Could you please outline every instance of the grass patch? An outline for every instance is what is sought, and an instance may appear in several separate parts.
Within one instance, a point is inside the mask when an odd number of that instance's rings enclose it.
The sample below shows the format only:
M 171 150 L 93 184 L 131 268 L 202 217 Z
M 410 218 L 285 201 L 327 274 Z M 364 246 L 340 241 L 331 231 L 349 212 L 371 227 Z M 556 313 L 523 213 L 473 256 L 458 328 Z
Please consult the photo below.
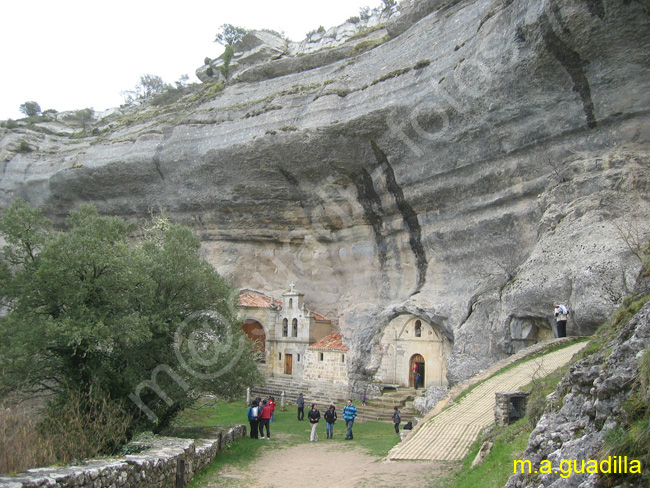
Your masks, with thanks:
M 353 35 L 348 39 L 348 42 L 357 39 L 364 37 L 372 33 L 373 32 L 383 29 L 386 27 L 386 23 L 381 23 L 374 26 L 361 30 Z
M 470 487 L 493 488 L 500 488 L 504 486 L 513 471 L 513 461 L 521 458 L 526 446 L 531 431 L 524 419 L 506 427 L 499 431 L 490 433 L 475 442 L 467 455 L 462 462 L 462 468 L 440 484 L 434 486 L 441 488 L 465 488 Z M 483 442 L 488 440 L 494 443 L 492 450 L 481 465 L 472 468 L 471 465 Z
M 376 39 L 365 40 L 360 42 L 355 45 L 352 51 L 351 55 L 355 56 L 361 54 L 370 50 L 390 40 L 390 36 L 387 35 L 380 38 Z
M 231 471 L 245 473 L 253 471 L 253 463 L 259 459 L 262 448 L 279 449 L 308 443 L 311 428 L 308 421 L 297 422 L 296 413 L 293 407 L 283 411 L 277 406 L 274 416 L 274 422 L 270 424 L 271 441 L 246 438 L 239 439 L 223 452 L 219 453 L 211 465 L 195 477 L 189 487 L 196 488 L 207 485 L 208 481 L 214 481 L 220 471 Z M 206 401 L 196 408 L 186 410 L 181 414 L 167 434 L 178 434 L 179 430 L 192 431 L 192 429 L 205 428 L 238 424 L 249 424 L 246 419 L 247 407 L 244 401 L 224 402 L 214 400 Z M 354 448 L 361 448 L 370 455 L 379 458 L 384 456 L 398 443 L 398 438 L 391 423 L 370 421 L 368 422 L 356 422 L 354 426 Z M 345 441 L 345 423 L 339 411 L 339 419 L 334 427 L 334 439 L 325 441 L 325 422 L 321 419 L 318 428 L 319 437 L 330 445 L 348 448 L 351 444 Z M 242 479 L 231 479 L 219 477 L 220 486 L 231 487 L 240 486 Z

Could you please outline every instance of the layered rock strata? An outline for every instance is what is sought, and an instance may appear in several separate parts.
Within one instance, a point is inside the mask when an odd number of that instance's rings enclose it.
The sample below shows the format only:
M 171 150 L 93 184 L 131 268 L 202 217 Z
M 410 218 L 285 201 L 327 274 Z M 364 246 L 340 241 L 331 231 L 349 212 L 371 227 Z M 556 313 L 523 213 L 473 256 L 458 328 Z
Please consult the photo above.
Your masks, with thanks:
M 76 141 L 61 133 L 20 128 L 4 133 L 1 145 L 0 206 L 21 196 L 60 219 L 81 202 L 92 202 L 104 213 L 139 219 L 162 208 L 173 219 L 194 227 L 202 237 L 205 257 L 237 285 L 279 295 L 293 279 L 315 308 L 337 321 L 350 350 L 350 379 L 364 387 L 380 365 L 378 344 L 385 326 L 400 313 L 415 313 L 437 326 L 454 347 L 446 365 L 450 382 L 460 381 L 551 331 L 553 300 L 568 302 L 573 312 L 567 328 L 572 335 L 591 334 L 633 285 L 640 263 L 623 237 L 629 229 L 644 238 L 650 232 L 648 192 L 650 167 L 650 19 L 647 1 L 593 0 L 470 0 L 449 2 L 413 2 L 382 35 L 358 47 L 354 39 L 333 49 L 346 51 L 314 62 L 309 56 L 276 59 L 248 68 L 237 83 L 209 87 L 166 108 L 151 108 L 116 119 L 105 134 Z M 28 153 L 15 150 L 21 139 L 37 150 Z

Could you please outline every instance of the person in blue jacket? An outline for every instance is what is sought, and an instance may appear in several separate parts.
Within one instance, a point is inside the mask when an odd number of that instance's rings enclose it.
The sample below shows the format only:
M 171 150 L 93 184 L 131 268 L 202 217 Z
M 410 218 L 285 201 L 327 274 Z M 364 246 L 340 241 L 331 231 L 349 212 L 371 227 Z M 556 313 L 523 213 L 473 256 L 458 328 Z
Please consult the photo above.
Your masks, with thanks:
M 353 440 L 353 433 L 352 431 L 354 420 L 357 415 L 357 410 L 350 399 L 347 403 L 343 410 L 343 417 L 346 423 L 347 430 L 345 440 Z

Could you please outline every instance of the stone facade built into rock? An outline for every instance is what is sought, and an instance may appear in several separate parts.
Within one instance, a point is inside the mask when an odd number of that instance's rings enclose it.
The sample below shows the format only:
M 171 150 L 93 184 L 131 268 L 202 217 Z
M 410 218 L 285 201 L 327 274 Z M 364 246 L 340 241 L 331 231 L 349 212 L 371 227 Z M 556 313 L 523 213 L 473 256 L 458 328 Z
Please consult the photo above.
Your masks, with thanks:
M 448 385 L 446 373 L 446 362 L 451 352 L 452 345 L 436 328 L 419 317 L 409 314 L 405 314 L 394 318 L 385 329 L 380 343 L 383 351 L 380 365 L 376 376 L 378 380 L 388 383 L 393 383 L 403 386 L 414 386 L 414 366 L 418 367 L 421 376 L 420 387 L 444 386 Z

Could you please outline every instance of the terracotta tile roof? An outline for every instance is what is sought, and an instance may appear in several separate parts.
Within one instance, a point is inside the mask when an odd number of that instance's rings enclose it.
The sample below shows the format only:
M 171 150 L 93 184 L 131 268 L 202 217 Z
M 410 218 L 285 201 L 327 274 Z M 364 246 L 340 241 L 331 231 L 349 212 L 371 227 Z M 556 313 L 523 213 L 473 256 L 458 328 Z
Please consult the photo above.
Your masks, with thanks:
M 343 345 L 342 341 L 342 337 L 340 332 L 334 332 L 313 343 L 308 349 L 313 350 L 349 351 L 348 347 Z
M 309 310 L 309 312 L 316 320 L 323 321 L 330 321 L 327 318 L 319 314 Z
M 241 290 L 239 295 L 238 306 L 241 307 L 266 308 L 271 308 L 273 306 L 281 308 L 282 303 L 279 301 L 260 292 L 252 290 Z

